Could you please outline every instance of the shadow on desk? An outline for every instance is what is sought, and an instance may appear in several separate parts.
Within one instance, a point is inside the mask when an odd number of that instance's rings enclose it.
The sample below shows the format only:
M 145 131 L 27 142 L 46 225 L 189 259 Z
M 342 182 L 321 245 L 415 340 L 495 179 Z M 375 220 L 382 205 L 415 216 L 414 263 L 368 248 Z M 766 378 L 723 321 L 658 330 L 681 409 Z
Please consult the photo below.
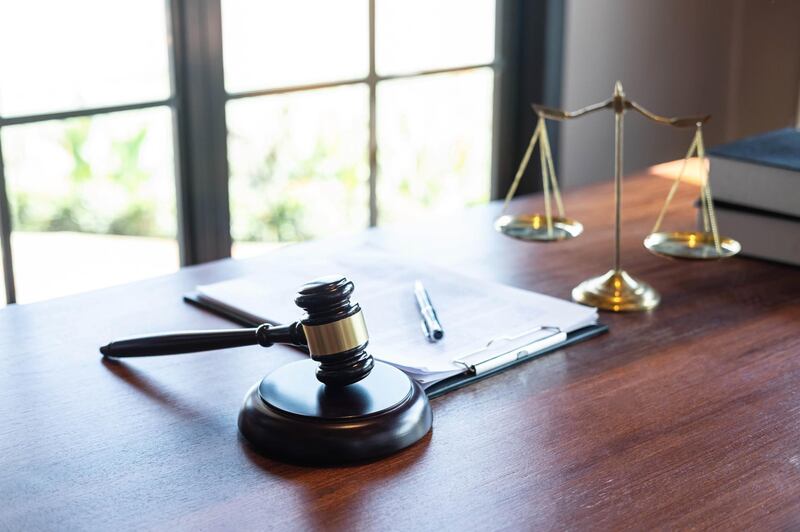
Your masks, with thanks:
M 159 384 L 156 380 L 122 361 L 103 357 L 101 363 L 113 375 L 139 391 L 149 398 L 162 405 L 181 418 L 208 425 L 217 430 L 228 431 L 228 426 L 223 426 L 206 412 L 196 409 L 186 401 L 182 401 L 169 392 L 166 388 Z
M 397 454 L 390 460 L 379 460 L 345 466 L 311 467 L 279 462 L 258 454 L 237 431 L 237 438 L 229 442 L 232 447 L 237 446 L 240 454 L 247 462 L 268 476 L 292 484 L 300 500 L 304 516 L 311 528 L 356 528 L 363 524 L 362 520 L 376 502 L 372 495 L 381 490 L 375 489 L 390 482 L 395 478 L 422 461 L 432 440 L 432 432 L 428 433 L 422 440 Z M 178 397 L 155 379 L 122 361 L 104 358 L 101 362 L 106 369 L 117 378 L 182 419 L 220 434 L 230 433 L 231 425 L 221 422 L 207 412 L 193 407 L 189 401 Z M 363 475 L 367 468 L 369 475 Z

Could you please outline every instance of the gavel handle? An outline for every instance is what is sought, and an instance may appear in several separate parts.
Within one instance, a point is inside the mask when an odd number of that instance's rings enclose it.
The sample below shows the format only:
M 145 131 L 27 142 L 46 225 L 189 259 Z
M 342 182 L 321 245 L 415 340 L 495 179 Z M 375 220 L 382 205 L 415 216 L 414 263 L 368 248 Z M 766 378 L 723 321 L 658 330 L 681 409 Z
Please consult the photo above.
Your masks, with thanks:
M 100 348 L 100 352 L 107 357 L 135 357 L 179 354 L 238 347 L 250 345 L 259 345 L 268 347 L 276 343 L 299 346 L 306 345 L 305 335 L 300 324 L 296 322 L 289 325 L 279 326 L 264 324 L 256 328 L 223 330 L 185 331 L 130 338 L 114 341 Z

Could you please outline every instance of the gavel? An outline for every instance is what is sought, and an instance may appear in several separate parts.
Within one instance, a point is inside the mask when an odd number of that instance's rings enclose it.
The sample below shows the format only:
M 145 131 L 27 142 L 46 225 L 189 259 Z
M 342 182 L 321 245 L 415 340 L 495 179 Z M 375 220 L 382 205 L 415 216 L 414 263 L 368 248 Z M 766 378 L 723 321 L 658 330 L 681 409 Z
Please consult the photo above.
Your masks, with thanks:
M 239 429 L 248 441 L 264 454 L 288 461 L 315 464 L 336 464 L 367 460 L 389 454 L 412 444 L 424 436 L 431 427 L 432 415 L 426 394 L 406 374 L 390 365 L 377 361 L 366 351 L 369 341 L 364 315 L 358 303 L 350 300 L 355 286 L 345 276 L 327 276 L 304 284 L 298 292 L 294 303 L 306 312 L 299 320 L 287 325 L 263 324 L 255 328 L 203 331 L 186 331 L 129 338 L 112 342 L 99 349 L 104 357 L 118 358 L 169 355 L 254 345 L 268 347 L 279 344 L 306 348 L 311 358 L 283 366 L 268 375 L 248 393 L 239 415 Z
M 328 276 L 309 282 L 301 287 L 294 303 L 307 312 L 303 318 L 288 325 L 276 326 L 269 324 L 263 324 L 256 328 L 206 331 L 188 331 L 129 338 L 113 342 L 100 348 L 101 353 L 108 357 L 134 357 L 168 355 L 255 345 L 270 347 L 275 344 L 289 345 L 307 348 L 312 359 L 320 363 L 315 375 L 319 381 L 329 386 L 346 386 L 367 377 L 374 365 L 373 358 L 366 351 L 368 335 L 365 321 L 359 304 L 350 301 L 350 297 L 354 290 L 354 283 L 341 276 Z

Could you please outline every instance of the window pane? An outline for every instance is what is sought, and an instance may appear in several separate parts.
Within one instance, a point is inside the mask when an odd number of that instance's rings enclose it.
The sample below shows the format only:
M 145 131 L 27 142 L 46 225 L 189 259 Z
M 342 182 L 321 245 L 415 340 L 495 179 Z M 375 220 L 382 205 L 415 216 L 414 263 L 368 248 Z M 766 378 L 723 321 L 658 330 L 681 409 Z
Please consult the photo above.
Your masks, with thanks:
M 363 228 L 368 224 L 368 94 L 365 86 L 357 85 L 329 89 L 230 101 L 228 105 L 230 188 L 232 234 L 237 243 L 295 241 Z M 240 256 L 244 245 L 233 250 Z
M 490 182 L 493 73 L 490 68 L 461 73 L 441 74 L 379 83 L 377 96 L 379 163 L 380 169 L 378 183 L 379 219 L 381 223 L 408 220 L 426 212 L 442 213 L 459 209 L 466 205 L 485 202 L 489 199 Z
M 496 0 L 471 0 L 467 2 L 460 0 L 376 0 L 376 68 L 379 74 L 387 74 L 418 71 L 469 65 L 485 64 L 493 61 L 494 55 L 495 6 Z
M 223 44 L 226 88 L 230 92 L 234 92 L 366 77 L 368 70 L 368 0 L 257 0 L 223 0 Z
M 27 302 L 102 287 L 174 271 L 179 263 L 176 236 L 175 191 L 172 147 L 171 112 L 166 107 L 144 110 L 6 127 L 2 129 L 2 142 L 13 221 L 12 246 L 18 301 Z
M 0 114 L 7 116 L 31 114 L 167 98 L 169 94 L 169 79 L 164 0 L 72 0 L 63 2 L 48 0 L 0 0 Z

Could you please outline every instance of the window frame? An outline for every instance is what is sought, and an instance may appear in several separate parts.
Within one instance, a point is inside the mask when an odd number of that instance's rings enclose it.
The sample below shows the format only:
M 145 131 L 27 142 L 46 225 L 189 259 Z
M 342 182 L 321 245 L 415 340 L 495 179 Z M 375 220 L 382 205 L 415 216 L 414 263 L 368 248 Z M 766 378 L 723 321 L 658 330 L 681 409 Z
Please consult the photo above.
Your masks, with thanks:
M 565 10 L 560 0 L 495 0 L 495 53 L 492 62 L 379 76 L 375 62 L 375 0 L 368 0 L 368 36 L 369 70 L 365 77 L 318 83 L 227 93 L 224 83 L 221 0 L 164 0 L 167 13 L 167 37 L 171 87 L 170 96 L 165 99 L 57 112 L 0 118 L 0 131 L 6 126 L 159 107 L 171 108 L 173 119 L 174 153 L 180 265 L 185 266 L 229 257 L 231 252 L 228 155 L 226 104 L 234 100 L 361 84 L 368 88 L 369 100 L 369 227 L 376 226 L 378 219 L 377 185 L 378 173 L 377 114 L 377 90 L 380 82 L 491 68 L 494 75 L 490 198 L 500 198 L 509 186 L 515 165 L 523 152 L 535 123 L 528 102 L 560 104 L 562 43 Z M 16 301 L 11 243 L 12 225 L 0 142 L 0 235 L 6 302 L 10 305 Z M 537 191 L 537 179 L 527 179 L 520 192 Z M 557 157 L 558 133 L 556 125 L 550 137 Z

